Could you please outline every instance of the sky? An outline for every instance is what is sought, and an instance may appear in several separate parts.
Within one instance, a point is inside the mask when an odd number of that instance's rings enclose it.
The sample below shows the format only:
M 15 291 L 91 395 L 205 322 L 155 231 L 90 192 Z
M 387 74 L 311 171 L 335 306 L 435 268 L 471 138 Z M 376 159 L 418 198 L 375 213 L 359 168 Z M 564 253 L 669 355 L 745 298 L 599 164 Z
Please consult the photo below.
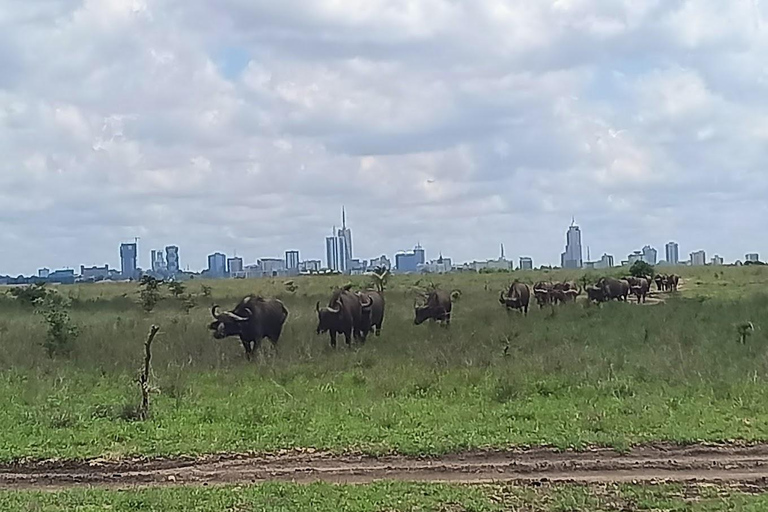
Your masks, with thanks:
M 148 266 L 150 249 L 179 244 L 183 268 L 204 269 L 207 254 L 217 251 L 243 256 L 247 264 L 297 248 L 304 258 L 324 258 L 324 238 L 340 222 L 342 204 L 353 232 L 355 257 L 370 258 L 423 244 L 429 259 L 441 253 L 457 261 L 496 258 L 503 242 L 508 257 L 532 256 L 536 264 L 558 264 L 568 226 L 574 217 L 595 260 L 605 251 L 619 259 L 649 243 L 663 252 L 664 243 L 676 239 L 683 256 L 700 248 L 734 261 L 753 251 L 768 254 L 768 63 L 768 1 L 756 0 L 217 0 L 2 0 L 0 24 L 0 274 L 33 273 L 38 267 L 79 268 L 79 264 L 119 266 L 119 244 L 140 237 L 140 265 Z

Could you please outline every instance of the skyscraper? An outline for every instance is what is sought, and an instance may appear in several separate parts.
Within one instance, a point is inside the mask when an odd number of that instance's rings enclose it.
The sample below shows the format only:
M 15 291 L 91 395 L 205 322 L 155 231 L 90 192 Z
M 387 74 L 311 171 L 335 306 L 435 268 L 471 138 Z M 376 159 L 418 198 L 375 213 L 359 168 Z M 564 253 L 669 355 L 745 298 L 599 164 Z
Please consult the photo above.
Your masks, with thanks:
M 298 273 L 300 260 L 300 255 L 299 251 L 295 250 L 291 250 L 285 252 L 285 260 L 286 268 L 289 272 L 293 272 Z
M 163 273 L 167 270 L 163 250 L 151 250 L 151 268 L 153 272 L 159 273 Z
M 706 265 L 706 252 L 702 250 L 698 251 L 690 254 L 691 264 L 693 266 L 702 266 Z
M 643 257 L 643 261 L 651 265 L 657 265 L 658 253 L 656 249 L 648 245 L 646 245 L 642 250 Z
M 121 244 L 120 248 L 121 270 L 122 277 L 125 279 L 135 279 L 137 276 L 137 243 L 127 243 L 125 244 Z
M 338 248 L 339 254 L 338 258 L 340 271 L 345 272 L 350 269 L 350 261 L 353 257 L 352 242 L 352 234 L 350 229 L 346 225 L 346 214 L 344 206 L 342 209 L 342 227 L 338 231 Z
M 533 270 L 533 262 L 532 258 L 528 257 L 521 257 L 519 263 L 519 270 L 523 270 L 524 271 L 529 270 Z
M 666 258 L 667 264 L 672 265 L 678 265 L 680 261 L 679 258 L 679 247 L 678 243 L 674 242 L 670 242 L 666 244 Z
M 580 229 L 573 221 L 568 230 L 566 237 L 567 241 L 565 251 L 561 256 L 561 267 L 568 269 L 578 269 L 583 267 L 583 255 Z
M 243 259 L 240 257 L 235 257 L 227 259 L 227 272 L 230 276 L 234 276 L 234 275 L 243 271 Z
M 179 250 L 178 246 L 167 246 L 166 249 L 166 259 L 167 271 L 170 277 L 177 275 L 180 271 Z
M 339 239 L 335 236 L 331 236 L 326 238 L 326 264 L 327 268 L 333 271 L 340 271 L 339 258 Z
M 208 272 L 211 277 L 217 278 L 221 278 L 226 276 L 227 268 L 227 260 L 226 255 L 218 252 L 208 256 Z

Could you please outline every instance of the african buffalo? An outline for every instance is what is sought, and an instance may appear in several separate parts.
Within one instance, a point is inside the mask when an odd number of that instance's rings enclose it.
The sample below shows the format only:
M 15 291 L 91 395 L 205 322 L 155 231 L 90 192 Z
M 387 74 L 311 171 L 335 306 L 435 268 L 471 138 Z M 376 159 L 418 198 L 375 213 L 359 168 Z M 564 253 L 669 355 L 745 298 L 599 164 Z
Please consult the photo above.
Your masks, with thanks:
M 281 301 L 276 299 L 265 299 L 261 297 L 247 296 L 231 311 L 220 313 L 217 305 L 212 306 L 211 313 L 215 320 L 209 326 L 215 339 L 222 339 L 232 336 L 239 336 L 246 352 L 246 356 L 250 360 L 253 352 L 258 346 L 263 338 L 268 338 L 275 347 L 279 340 L 285 322 L 288 316 L 289 312 Z
M 602 288 L 606 300 L 617 300 L 626 302 L 630 292 L 630 286 L 628 281 L 624 280 L 619 280 L 612 278 L 601 278 L 597 285 Z
M 591 285 L 593 286 L 586 286 L 585 290 L 587 294 L 588 300 L 598 303 L 605 302 L 607 299 L 603 288 L 599 286 Z
M 316 305 L 318 319 L 317 334 L 328 332 L 330 337 L 331 346 L 335 348 L 337 334 L 343 334 L 347 345 L 351 345 L 352 337 L 364 342 L 367 333 L 363 334 L 363 309 L 373 307 L 370 299 L 363 298 L 347 289 L 341 289 L 334 292 L 327 307 L 321 308 L 318 301 Z
M 644 303 L 650 290 L 650 282 L 645 278 L 634 278 L 630 283 L 630 287 L 631 293 L 637 297 L 638 304 L 642 302 Z
M 539 282 L 534 285 L 533 292 L 534 297 L 539 307 L 542 308 L 547 305 L 551 303 L 552 300 L 551 293 L 553 289 L 553 284 L 546 282 Z
M 361 329 L 366 336 L 374 330 L 376 336 L 380 336 L 384 318 L 385 308 L 385 300 L 382 292 L 375 291 L 366 291 L 357 293 L 362 304 L 370 302 L 370 306 L 362 308 L 362 325 Z
M 527 316 L 529 307 L 531 293 L 530 288 L 527 284 L 515 281 L 510 287 L 506 295 L 506 297 L 502 291 L 500 295 L 499 302 L 507 308 L 507 310 L 515 309 L 522 312 Z
M 426 297 L 425 304 L 420 306 L 416 304 L 414 306 L 415 317 L 414 324 L 419 325 L 428 320 L 432 320 L 441 321 L 445 327 L 450 325 L 452 309 L 452 298 L 451 293 L 441 290 L 432 290 Z

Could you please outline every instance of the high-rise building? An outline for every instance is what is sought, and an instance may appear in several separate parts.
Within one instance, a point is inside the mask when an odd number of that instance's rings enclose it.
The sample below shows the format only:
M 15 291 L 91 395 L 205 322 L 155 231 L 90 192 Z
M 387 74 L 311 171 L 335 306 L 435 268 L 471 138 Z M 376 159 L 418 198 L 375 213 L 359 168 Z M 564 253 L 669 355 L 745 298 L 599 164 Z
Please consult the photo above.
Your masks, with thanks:
M 533 261 L 531 257 L 521 257 L 519 261 L 519 269 L 524 271 L 527 270 L 533 270 Z
M 234 275 L 243 272 L 243 259 L 239 257 L 234 257 L 227 260 L 227 272 L 230 276 L 234 276 Z
M 342 227 L 338 231 L 338 244 L 339 258 L 338 256 L 340 271 L 345 272 L 350 271 L 350 262 L 353 258 L 352 241 L 352 234 L 350 229 L 346 225 L 346 212 L 344 206 L 342 209 Z
M 580 228 L 573 221 L 568 230 L 566 237 L 566 242 L 567 240 L 565 251 L 561 256 L 561 267 L 568 269 L 578 269 L 583 267 L 583 256 L 581 234 Z
M 299 271 L 305 273 L 316 273 L 320 271 L 323 263 L 319 260 L 307 260 L 299 263 Z
M 614 256 L 605 253 L 600 260 L 594 263 L 593 268 L 596 269 L 611 269 L 614 265 Z
M 169 246 L 165 248 L 166 252 L 166 258 L 167 272 L 171 278 L 176 275 L 180 272 L 179 247 L 175 246 Z
M 724 264 L 724 260 L 721 256 L 717 255 L 715 255 L 712 259 L 711 263 L 712 263 L 713 266 L 721 266 Z
M 47 279 L 51 273 L 50 269 L 46 268 L 42 268 L 38 270 L 38 277 L 42 279 Z
M 658 260 L 658 253 L 656 249 L 648 245 L 646 245 L 642 250 L 643 257 L 643 261 L 651 265 L 656 265 Z
M 299 251 L 295 250 L 290 250 L 285 252 L 285 262 L 287 270 L 292 271 L 298 271 L 300 262 L 300 255 Z
M 748 253 L 750 254 L 746 254 L 745 259 L 746 262 L 755 263 L 760 261 L 759 257 L 760 258 L 758 253 Z
M 121 273 L 123 279 L 136 279 L 138 274 L 137 259 L 137 243 L 128 243 L 120 245 Z
M 691 253 L 690 256 L 691 266 L 702 266 L 706 265 L 706 252 L 702 250 L 695 252 Z
M 162 250 L 151 250 L 151 268 L 153 272 L 158 273 L 163 273 L 167 271 L 164 254 Z
M 680 263 L 679 256 L 679 247 L 678 243 L 674 242 L 670 242 L 666 244 L 666 261 L 668 265 L 677 265 Z
M 217 278 L 221 278 L 226 276 L 227 270 L 227 260 L 226 255 L 218 252 L 208 256 L 208 273 L 210 277 Z
M 401 252 L 395 255 L 395 263 L 397 272 L 404 273 L 413 273 L 418 271 L 420 265 L 424 265 L 426 262 L 426 256 L 424 248 L 418 244 L 413 251 L 405 252 Z
M 338 239 L 336 236 L 326 237 L 326 266 L 329 270 L 336 271 L 340 271 L 339 258 L 339 246 Z

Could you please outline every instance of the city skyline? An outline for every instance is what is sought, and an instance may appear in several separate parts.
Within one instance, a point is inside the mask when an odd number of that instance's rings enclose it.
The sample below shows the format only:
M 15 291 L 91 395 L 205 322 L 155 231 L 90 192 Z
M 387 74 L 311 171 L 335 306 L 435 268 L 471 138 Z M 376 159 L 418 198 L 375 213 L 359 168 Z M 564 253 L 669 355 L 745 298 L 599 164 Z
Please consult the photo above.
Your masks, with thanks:
M 138 266 L 141 256 L 138 236 L 132 242 L 121 243 L 119 247 L 120 264 L 116 267 L 79 264 L 80 272 L 85 277 L 109 276 L 110 272 L 135 277 L 138 269 L 172 277 L 182 271 L 180 265 L 180 248 L 174 244 L 161 249 L 150 249 L 149 268 Z M 378 260 L 378 256 L 353 259 L 351 249 L 351 228 L 347 225 L 346 208 L 342 206 L 342 228 L 333 228 L 334 236 L 326 238 L 326 262 L 329 255 L 328 250 L 332 247 L 337 269 L 312 258 L 301 260 L 301 252 L 294 249 L 285 250 L 283 258 L 259 256 L 254 258 L 255 264 L 263 261 L 270 268 L 296 272 L 310 268 L 315 271 L 322 268 L 341 271 L 346 274 L 351 268 L 341 269 L 341 259 L 345 258 L 350 262 L 361 262 L 356 270 L 365 269 L 368 263 Z M 664 244 L 665 261 L 658 258 L 659 250 L 654 245 L 646 244 L 641 249 L 632 251 L 626 259 L 604 252 L 601 259 L 594 261 L 578 261 L 583 250 L 582 229 L 573 219 L 565 234 L 566 251 L 561 254 L 561 263 L 568 261 L 570 266 L 560 265 L 566 268 L 579 268 L 602 269 L 621 264 L 631 264 L 640 259 L 651 264 L 666 263 L 670 257 L 679 258 L 680 244 L 674 240 Z M 193 272 L 201 272 L 212 277 L 223 277 L 231 275 L 230 262 L 238 269 L 232 272 L 239 273 L 255 265 L 247 262 L 241 257 L 235 257 L 219 251 L 206 255 L 207 264 L 198 269 L 187 265 L 187 269 Z M 401 266 L 411 272 L 421 268 L 444 268 L 442 251 L 439 258 L 427 259 L 425 248 L 417 242 L 415 249 L 390 252 L 393 270 Z M 707 259 L 707 250 L 691 251 L 687 263 L 693 263 L 697 265 L 731 263 L 736 261 L 753 262 L 760 258 L 759 253 L 749 252 L 734 260 L 726 261 L 720 252 L 714 251 L 711 260 Z M 501 242 L 501 257 L 497 260 L 488 257 L 487 262 L 508 261 L 511 269 L 526 267 L 533 261 L 534 268 L 545 266 L 557 266 L 525 256 L 518 256 L 518 267 L 513 266 L 514 256 L 509 260 L 505 260 L 505 244 Z M 58 267 L 50 265 L 37 268 L 35 273 L 23 274 L 29 276 L 52 272 L 49 267 L 68 273 L 78 267 Z M 469 260 L 458 260 L 447 257 L 446 261 L 465 266 L 469 264 L 476 265 L 484 260 L 476 258 Z M 6 274 L 14 278 L 20 274 Z M 348 240 L 349 252 L 345 249 Z M 501 268 L 496 264 L 490 268 Z

